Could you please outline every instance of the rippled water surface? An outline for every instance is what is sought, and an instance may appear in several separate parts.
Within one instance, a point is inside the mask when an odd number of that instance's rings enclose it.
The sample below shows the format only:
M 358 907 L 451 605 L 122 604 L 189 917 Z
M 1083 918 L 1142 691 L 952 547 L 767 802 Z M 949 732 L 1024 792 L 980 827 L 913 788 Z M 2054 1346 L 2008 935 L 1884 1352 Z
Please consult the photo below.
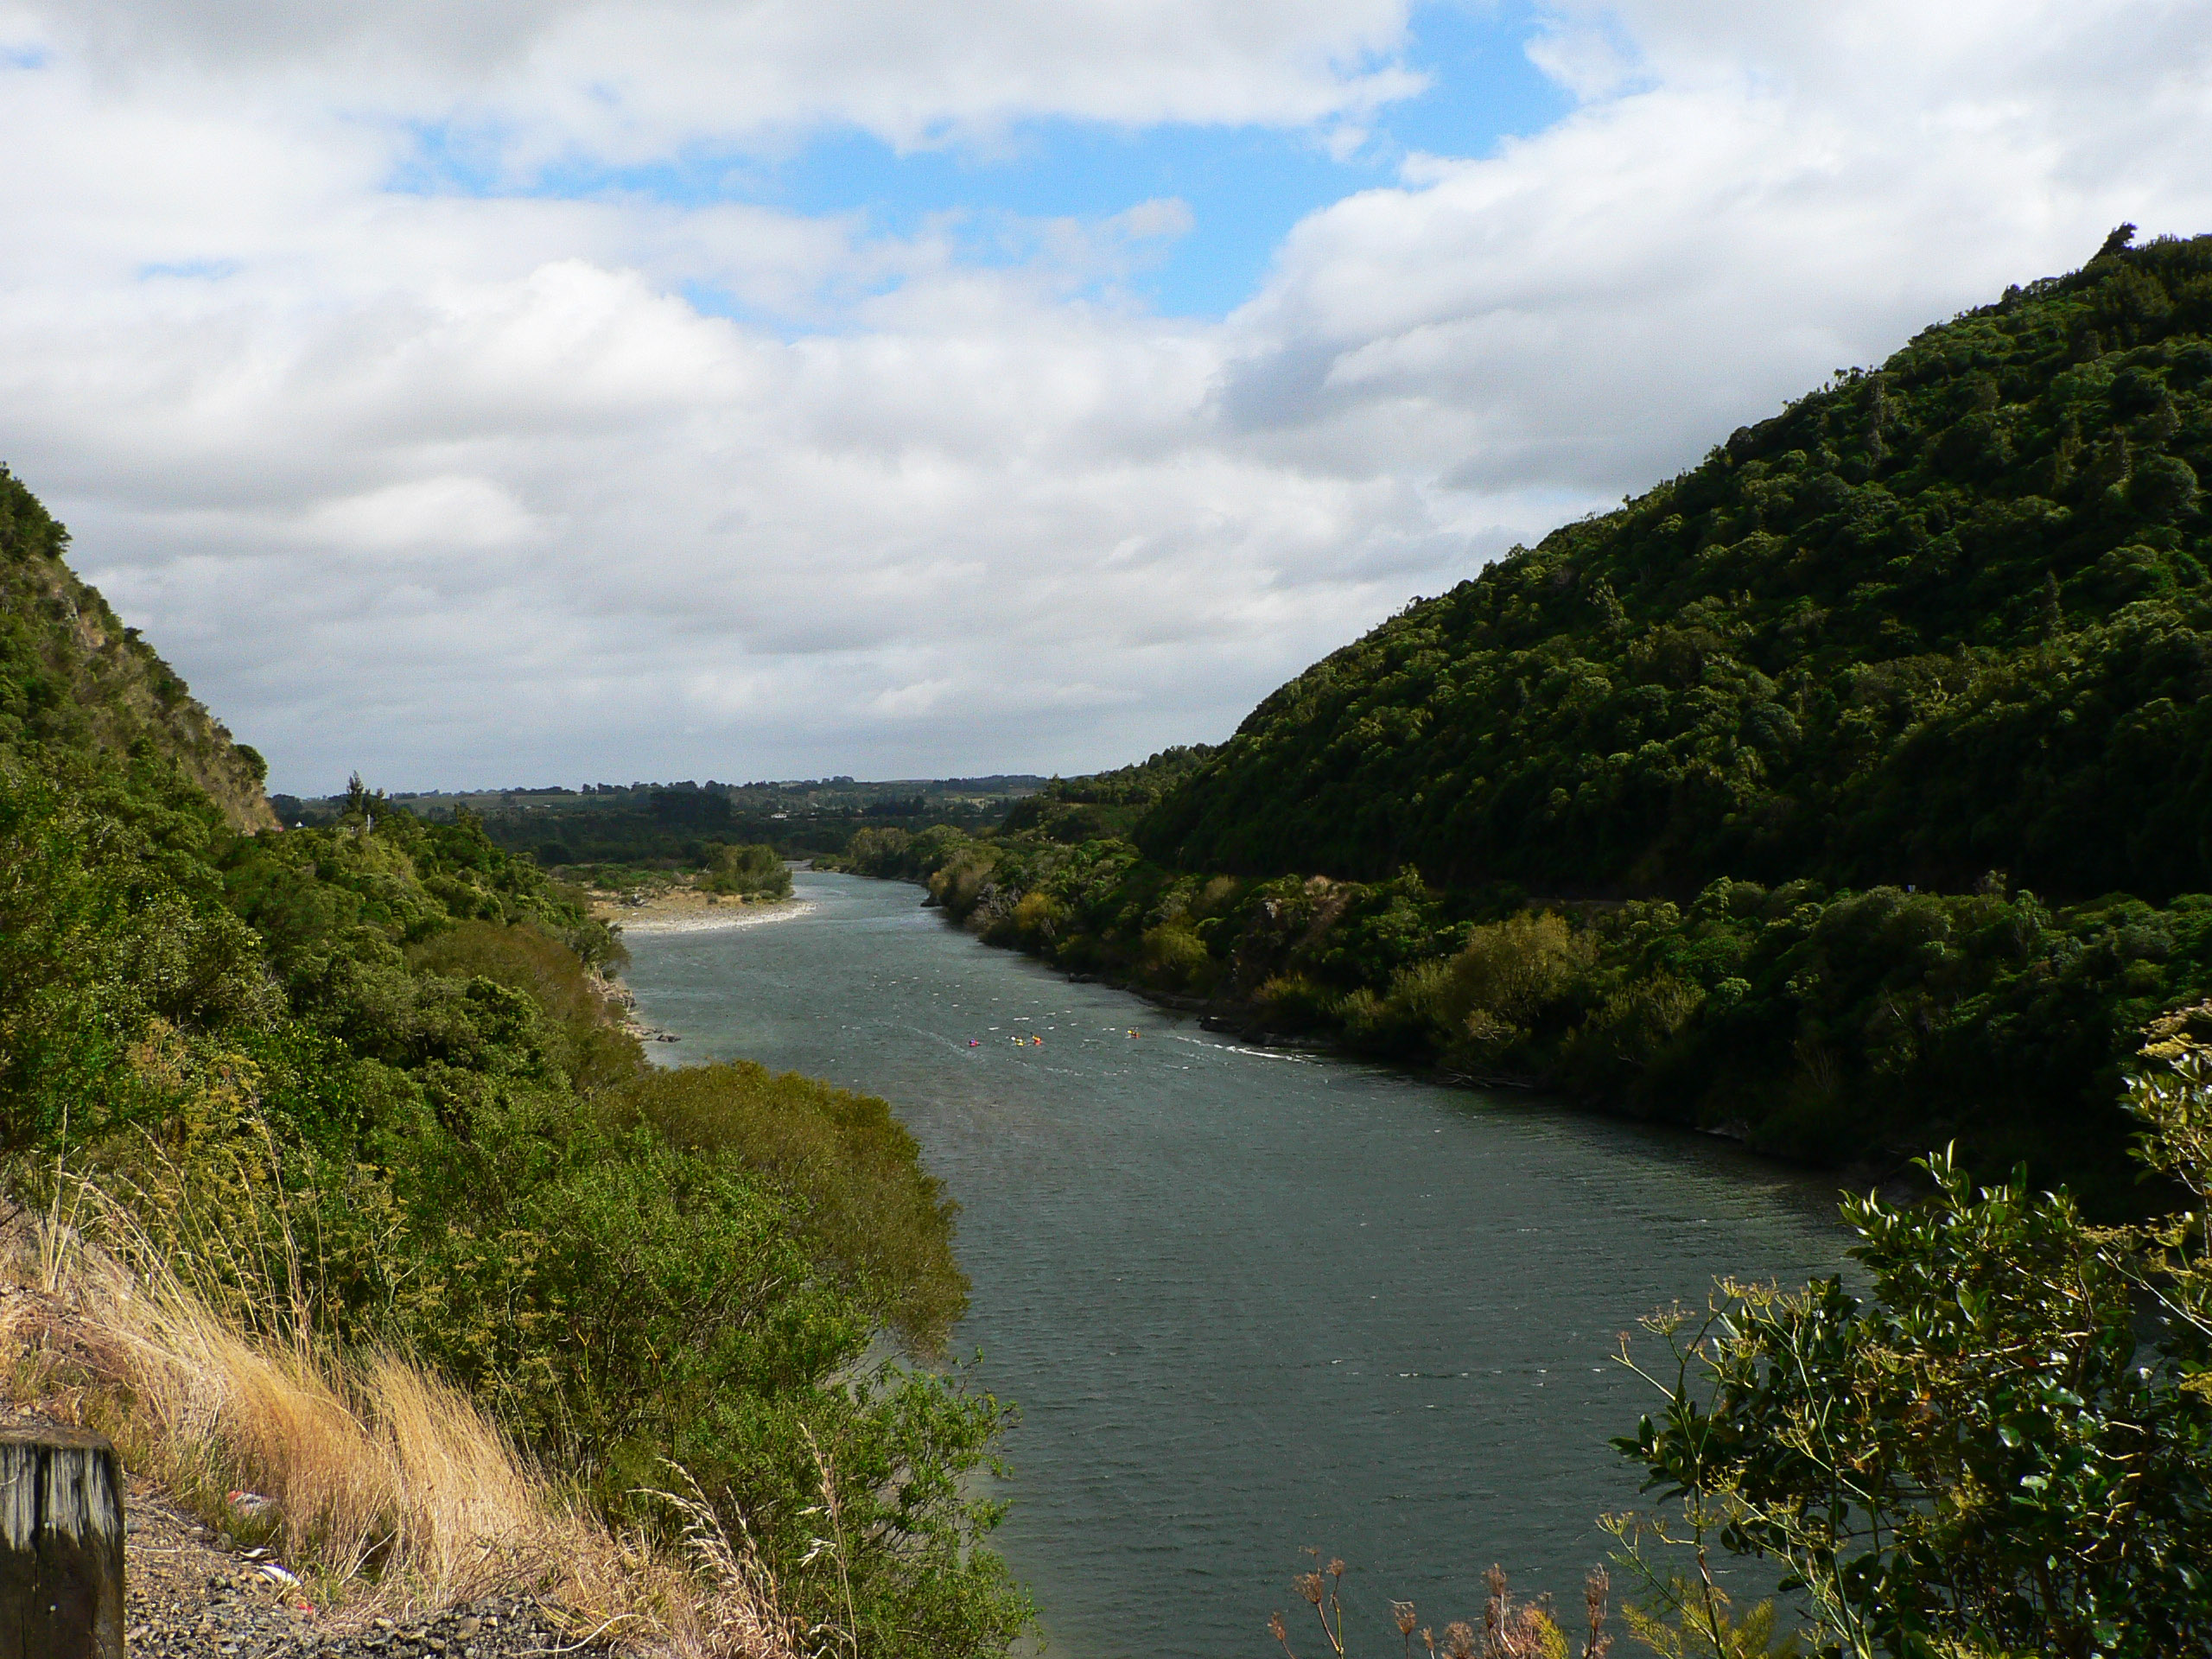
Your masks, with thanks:
M 1479 1613 L 1482 1570 L 1494 1560 L 1570 1605 L 1605 1542 L 1592 1517 L 1634 1501 L 1635 1480 L 1605 1443 L 1631 1427 L 1648 1395 L 1609 1358 L 1616 1333 L 1660 1303 L 1701 1300 L 1714 1274 L 1796 1279 L 1835 1268 L 1843 1245 L 1829 1185 L 1700 1139 L 1580 1116 L 1538 1102 L 1439 1087 L 1353 1064 L 1249 1050 L 1105 987 L 1076 984 L 947 927 L 908 885 L 803 873 L 804 915 L 747 929 L 632 937 L 630 979 L 646 1017 L 683 1036 L 664 1061 L 748 1057 L 888 1097 L 963 1208 L 958 1249 L 975 1290 L 958 1347 L 984 1350 L 983 1382 L 1024 1410 L 1009 1446 L 1014 1510 L 996 1542 L 1038 1597 L 1053 1655 L 1072 1659 L 1167 1659 L 1273 1652 L 1262 1625 L 1311 1544 L 1351 1563 L 1347 1597 L 1382 1653 L 1389 1596 L 1414 1599 L 1425 1624 Z

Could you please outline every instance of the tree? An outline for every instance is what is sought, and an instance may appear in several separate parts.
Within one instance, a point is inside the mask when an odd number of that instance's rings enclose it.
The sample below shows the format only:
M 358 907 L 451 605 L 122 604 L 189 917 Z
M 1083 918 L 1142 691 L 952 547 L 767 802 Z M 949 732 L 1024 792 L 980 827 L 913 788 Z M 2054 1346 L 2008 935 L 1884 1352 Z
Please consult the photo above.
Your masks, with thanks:
M 1978 1190 L 1948 1152 L 1922 1161 L 1936 1191 L 1910 1209 L 1857 1198 L 1844 1205 L 1872 1285 L 1863 1298 L 1831 1278 L 1795 1293 L 1728 1282 L 1700 1320 L 1676 1313 L 1647 1321 L 1671 1355 L 1664 1374 L 1630 1361 L 1668 1395 L 1666 1408 L 1617 1445 L 1649 1471 L 1647 1485 L 1684 1510 L 1686 1543 L 1774 1559 L 1806 1593 L 1825 1650 L 1847 1656 L 2166 1655 L 2212 1649 L 2212 1274 L 2202 1205 L 2212 1185 L 2212 1003 L 2156 1021 L 2127 1104 L 2144 1128 L 2137 1154 L 2154 1174 L 2177 1180 L 2200 1204 L 2145 1226 L 2093 1228 L 2063 1192 L 2031 1192 L 2023 1177 Z

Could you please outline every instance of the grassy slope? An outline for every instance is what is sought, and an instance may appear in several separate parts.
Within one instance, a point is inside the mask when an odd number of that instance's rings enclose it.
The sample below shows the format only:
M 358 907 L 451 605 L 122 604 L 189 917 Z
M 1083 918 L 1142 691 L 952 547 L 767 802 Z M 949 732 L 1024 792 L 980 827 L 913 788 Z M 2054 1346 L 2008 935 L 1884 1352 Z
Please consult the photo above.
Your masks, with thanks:
M 237 744 L 154 650 L 123 625 L 97 591 L 77 578 L 63 562 L 67 534 L 22 483 L 0 467 L 0 741 L 26 737 L 65 747 L 97 747 L 122 756 L 141 743 L 151 746 L 213 801 L 232 828 L 250 832 L 278 827 L 262 790 L 266 767 L 256 752 Z

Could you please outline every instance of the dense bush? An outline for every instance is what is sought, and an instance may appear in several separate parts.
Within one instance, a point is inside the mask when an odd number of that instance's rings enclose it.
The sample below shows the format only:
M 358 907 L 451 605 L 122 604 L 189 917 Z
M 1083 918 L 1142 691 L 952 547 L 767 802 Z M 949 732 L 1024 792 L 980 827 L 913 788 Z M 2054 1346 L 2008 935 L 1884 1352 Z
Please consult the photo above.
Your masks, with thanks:
M 920 1166 L 918 1146 L 882 1100 L 857 1095 L 794 1073 L 773 1076 L 750 1062 L 643 1072 L 610 1096 L 607 1108 L 618 1122 L 649 1124 L 669 1144 L 695 1154 L 728 1160 L 772 1183 L 804 1217 L 804 1235 L 871 1312 L 921 1352 L 938 1352 L 966 1304 L 966 1285 L 947 1248 L 957 1208 Z
M 1036 831 L 1050 840 L 1071 844 L 1108 836 L 1127 835 L 1170 789 L 1193 775 L 1216 752 L 1211 745 L 1174 746 L 1137 763 L 1105 772 L 1070 779 L 1053 778 L 1036 793 L 1014 803 L 999 826 L 1008 832 Z
M 697 886 L 711 893 L 760 899 L 781 899 L 790 896 L 792 879 L 780 855 L 772 846 L 756 843 L 712 843 L 706 849 L 705 871 Z
M 2202 1004 L 2159 1021 L 2128 1095 L 2145 1160 L 2197 1206 L 2138 1228 L 2091 1228 L 2064 1192 L 2037 1192 L 2020 1177 L 1978 1189 L 1948 1154 L 1927 1160 L 1935 1195 L 1912 1210 L 1856 1198 L 1845 1205 L 1866 1286 L 1857 1294 L 1833 1277 L 1799 1292 L 1727 1283 L 1702 1319 L 1675 1310 L 1647 1322 L 1664 1340 L 1664 1363 L 1628 1353 L 1668 1402 L 1618 1446 L 1645 1469 L 1662 1500 L 1683 1501 L 1678 1537 L 1776 1560 L 1807 1593 L 1823 1652 L 1852 1655 L 2166 1656 L 2206 1651 L 2212 1630 L 2212 1267 L 2202 1204 L 2212 1195 L 2212 1008 Z M 1657 1577 L 1690 1633 L 1716 1629 L 1716 1605 L 1698 1582 Z

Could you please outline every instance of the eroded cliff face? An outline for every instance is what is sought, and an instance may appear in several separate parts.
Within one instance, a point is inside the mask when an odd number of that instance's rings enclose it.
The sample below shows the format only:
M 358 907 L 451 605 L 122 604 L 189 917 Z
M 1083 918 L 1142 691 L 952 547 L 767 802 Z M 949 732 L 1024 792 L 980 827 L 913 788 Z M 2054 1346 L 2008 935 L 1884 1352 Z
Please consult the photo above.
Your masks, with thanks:
M 250 833 L 282 827 L 262 790 L 266 765 L 191 695 L 184 682 L 134 630 L 125 628 L 99 592 L 76 576 L 64 561 L 67 533 L 17 480 L 0 467 L 0 746 L 22 740 L 65 746 L 95 745 L 123 753 L 144 742 L 170 759 L 216 803 L 233 828 Z

